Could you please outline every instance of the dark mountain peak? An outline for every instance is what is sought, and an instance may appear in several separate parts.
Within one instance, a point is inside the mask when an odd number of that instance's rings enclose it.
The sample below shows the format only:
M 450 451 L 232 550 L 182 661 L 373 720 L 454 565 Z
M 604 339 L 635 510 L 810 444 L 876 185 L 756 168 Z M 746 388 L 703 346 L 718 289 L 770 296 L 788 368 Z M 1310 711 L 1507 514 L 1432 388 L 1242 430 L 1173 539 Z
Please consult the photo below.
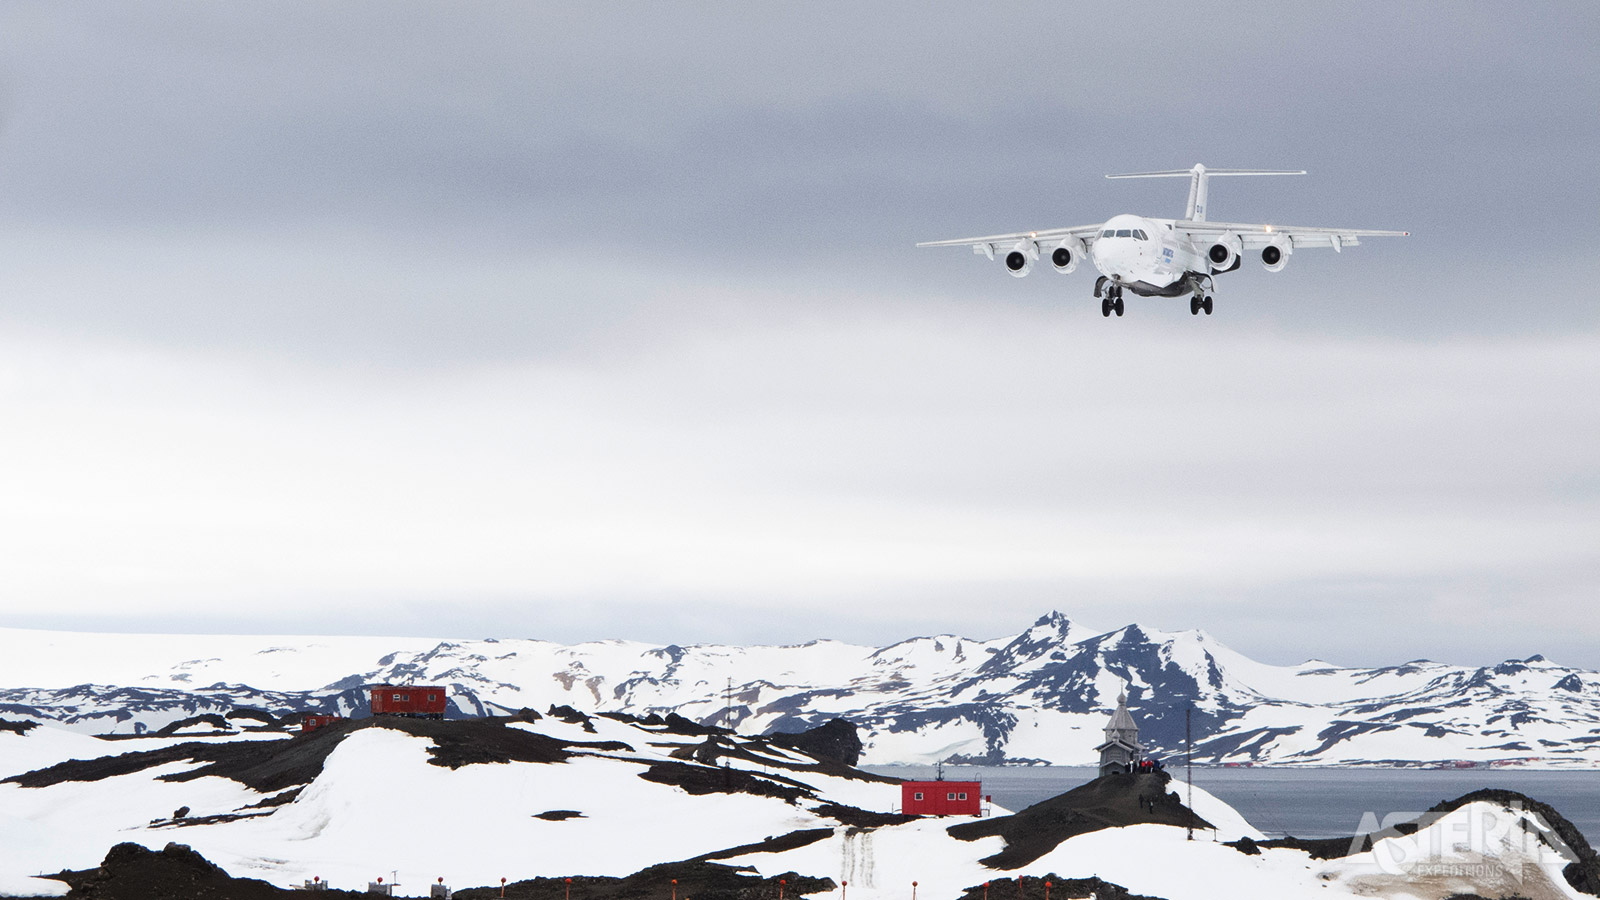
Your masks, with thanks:
M 646 655 L 665 659 L 674 665 L 681 662 L 686 652 L 685 648 L 676 644 L 671 644 L 646 651 Z
M 1033 628 L 1052 627 L 1064 634 L 1070 630 L 1071 623 L 1067 616 L 1057 610 L 1053 610 L 1041 617 L 1034 623 Z
M 1111 633 L 1118 641 L 1137 644 L 1146 644 L 1151 642 L 1150 636 L 1142 627 L 1135 623 L 1131 623 Z
M 1077 652 L 1071 648 L 1080 643 L 1072 636 L 1073 624 L 1060 612 L 1053 612 L 1038 619 L 1035 623 L 993 654 L 978 670 L 977 675 L 990 675 L 1013 669 L 1029 661 L 1051 656 L 1059 652 L 1068 653 Z

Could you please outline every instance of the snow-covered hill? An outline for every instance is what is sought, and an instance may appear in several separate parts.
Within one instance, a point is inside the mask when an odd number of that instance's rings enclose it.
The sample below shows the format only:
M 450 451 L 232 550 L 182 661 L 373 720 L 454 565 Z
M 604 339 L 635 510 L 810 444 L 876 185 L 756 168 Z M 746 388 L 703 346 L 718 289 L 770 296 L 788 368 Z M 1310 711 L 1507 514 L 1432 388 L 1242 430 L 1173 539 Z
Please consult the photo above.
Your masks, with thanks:
M 308 735 L 106 741 L 51 726 L 0 730 L 0 895 L 63 893 L 66 886 L 37 873 L 94 870 L 113 844 L 187 845 L 234 874 L 288 887 L 316 877 L 348 890 L 380 877 L 400 883 L 400 896 L 421 896 L 436 878 L 460 887 L 544 877 L 645 874 L 659 864 L 714 860 L 772 880 L 787 874 L 812 900 L 902 900 L 916 891 L 929 900 L 981 900 L 991 879 L 1025 900 L 1038 900 L 1044 879 L 1054 880 L 1058 897 L 1123 896 L 1104 879 L 1139 895 L 1172 900 L 1318 898 L 1441 900 L 1460 895 L 1518 896 L 1536 900 L 1589 900 L 1576 886 L 1600 887 L 1600 866 L 1570 824 L 1517 797 L 1463 798 L 1420 825 L 1332 842 L 1331 853 L 1288 842 L 1267 842 L 1236 812 L 1199 788 L 1191 794 L 1197 823 L 1158 775 L 1110 776 L 1079 788 L 1097 804 L 1068 809 L 1056 798 L 1013 817 L 937 819 L 894 815 L 901 790 L 881 779 L 768 741 L 704 729 L 684 720 L 607 718 L 554 709 L 551 715 L 448 722 L 377 719 L 342 723 Z M 671 889 L 662 873 L 637 896 L 666 899 Z M 1173 813 L 1185 824 L 1159 823 Z M 1192 843 L 1183 824 L 1197 825 Z
M 573 713 L 476 722 L 379 719 L 343 723 L 308 735 L 202 741 L 185 738 L 146 738 L 109 742 L 48 726 L 0 731 L 0 874 L 0 892 L 39 888 L 26 874 L 94 867 L 109 846 L 124 841 L 189 844 L 233 873 L 286 885 L 319 876 L 349 888 L 398 867 L 414 878 L 434 868 L 458 883 L 485 884 L 547 872 L 625 875 L 662 861 L 686 859 L 797 830 L 836 827 L 870 810 L 893 810 L 901 796 L 897 784 L 766 741 L 704 732 L 684 722 L 624 721 Z
M 1102 633 L 1052 612 L 1015 637 L 981 641 L 950 635 L 913 638 L 881 649 L 822 640 L 795 646 L 652 645 L 618 640 L 567 645 L 535 640 L 432 641 L 415 639 L 71 634 L 0 629 L 0 715 L 29 716 L 88 733 L 150 732 L 187 718 L 251 708 L 281 714 L 304 709 L 363 714 L 365 684 L 408 681 L 450 686 L 453 715 L 478 715 L 561 704 L 641 715 L 677 713 L 698 722 L 725 723 L 747 733 L 799 731 L 838 716 L 861 726 L 867 764 L 934 761 L 1087 763 L 1124 682 L 1145 743 L 1170 756 L 1183 747 L 1185 710 L 1192 708 L 1197 762 L 1334 765 L 1508 761 L 1537 766 L 1600 766 L 1600 673 L 1565 668 L 1537 657 L 1481 668 L 1417 661 L 1381 668 L 1346 668 L 1315 661 L 1283 668 L 1244 658 L 1201 631 L 1162 632 L 1133 625 Z

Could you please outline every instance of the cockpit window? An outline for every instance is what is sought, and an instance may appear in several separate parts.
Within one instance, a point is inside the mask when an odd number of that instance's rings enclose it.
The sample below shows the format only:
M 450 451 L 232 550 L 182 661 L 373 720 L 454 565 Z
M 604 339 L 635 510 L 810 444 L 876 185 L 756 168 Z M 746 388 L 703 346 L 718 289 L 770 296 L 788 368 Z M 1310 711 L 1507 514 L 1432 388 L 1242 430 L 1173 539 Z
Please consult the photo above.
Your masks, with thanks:
M 1116 231 L 1116 237 L 1131 237 L 1132 233 L 1131 229 L 1120 229 Z
M 1134 230 L 1134 237 L 1139 240 L 1148 240 L 1146 233 L 1142 230 Z
M 1108 229 L 1102 232 L 1101 237 L 1110 238 L 1115 236 L 1115 231 Z

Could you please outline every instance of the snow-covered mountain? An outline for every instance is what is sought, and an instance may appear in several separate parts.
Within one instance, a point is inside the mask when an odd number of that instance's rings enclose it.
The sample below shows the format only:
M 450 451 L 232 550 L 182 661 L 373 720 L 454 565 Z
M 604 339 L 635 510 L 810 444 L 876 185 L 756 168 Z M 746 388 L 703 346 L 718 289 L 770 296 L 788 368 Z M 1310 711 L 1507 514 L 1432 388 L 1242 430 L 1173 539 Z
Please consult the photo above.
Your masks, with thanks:
M 1124 685 L 1144 742 L 1167 756 L 1182 752 L 1186 710 L 1192 709 L 1196 762 L 1333 765 L 1512 761 L 1544 766 L 1600 766 L 1600 673 L 1570 669 L 1537 657 L 1481 668 L 1418 661 L 1378 668 L 1346 668 L 1315 661 L 1287 667 L 1260 664 L 1230 650 L 1202 631 L 1162 632 L 1133 625 L 1102 633 L 1052 612 L 1015 637 L 981 641 L 950 635 L 914 638 L 879 649 L 824 640 L 793 646 L 652 645 L 618 640 L 567 645 L 535 640 L 450 641 L 331 637 L 101 635 L 0 629 L 0 716 L 29 717 L 89 733 L 151 732 L 198 715 L 235 716 L 222 724 L 255 725 L 237 714 L 250 709 L 281 715 L 306 710 L 364 714 L 363 684 L 407 682 L 449 685 L 453 715 L 467 716 L 560 706 L 640 715 L 675 713 L 698 722 L 728 724 L 747 734 L 800 731 L 839 716 L 861 727 L 865 764 L 932 761 L 1090 763 L 1107 717 Z

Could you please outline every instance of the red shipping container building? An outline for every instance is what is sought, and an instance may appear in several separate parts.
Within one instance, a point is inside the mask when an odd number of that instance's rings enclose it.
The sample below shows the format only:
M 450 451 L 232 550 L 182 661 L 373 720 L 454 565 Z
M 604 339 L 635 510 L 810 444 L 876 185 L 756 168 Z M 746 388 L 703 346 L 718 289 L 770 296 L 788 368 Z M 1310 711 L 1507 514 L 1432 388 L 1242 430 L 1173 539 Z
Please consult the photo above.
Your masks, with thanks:
M 442 718 L 447 707 L 447 689 L 443 687 L 410 685 L 404 686 L 382 685 L 370 687 L 370 704 L 373 715 L 393 715 L 434 718 Z
M 943 816 L 948 815 L 981 815 L 981 782 L 949 781 L 908 781 L 902 783 L 902 812 L 907 814 Z
M 302 721 L 301 732 L 307 733 L 343 720 L 343 716 L 323 714 L 306 714 Z

